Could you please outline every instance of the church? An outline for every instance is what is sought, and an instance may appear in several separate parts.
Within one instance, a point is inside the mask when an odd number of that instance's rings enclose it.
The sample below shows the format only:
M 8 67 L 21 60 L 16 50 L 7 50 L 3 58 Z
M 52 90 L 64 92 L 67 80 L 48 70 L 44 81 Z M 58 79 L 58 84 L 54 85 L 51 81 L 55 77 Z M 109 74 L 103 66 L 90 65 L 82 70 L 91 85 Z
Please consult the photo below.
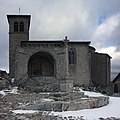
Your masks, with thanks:
M 69 91 L 73 89 L 73 86 L 87 86 L 94 85 L 95 87 L 102 86 L 106 88 L 109 84 L 110 80 L 110 62 L 111 58 L 108 54 L 96 52 L 94 47 L 90 46 L 91 41 L 81 41 L 69 40 L 67 36 L 61 40 L 42 40 L 38 41 L 34 40 L 34 41 L 29 40 L 29 35 L 30 23 L 31 15 L 7 15 L 7 17 L 9 25 L 9 74 L 11 78 L 15 78 L 15 83 L 19 86 L 31 91 Z

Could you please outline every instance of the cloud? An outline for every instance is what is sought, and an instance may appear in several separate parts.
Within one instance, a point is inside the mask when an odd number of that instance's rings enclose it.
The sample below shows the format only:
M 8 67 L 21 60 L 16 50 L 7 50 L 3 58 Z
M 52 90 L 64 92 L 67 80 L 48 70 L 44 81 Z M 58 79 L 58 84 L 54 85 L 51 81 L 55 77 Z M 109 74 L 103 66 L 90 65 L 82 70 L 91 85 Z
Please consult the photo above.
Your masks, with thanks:
M 105 20 L 104 22 L 97 27 L 95 32 L 92 37 L 92 39 L 95 45 L 97 45 L 97 47 L 101 47 L 105 46 L 116 45 L 116 46 L 120 45 L 120 12 L 119 14 L 113 15 Z
M 97 47 L 97 51 L 102 53 L 106 53 L 110 55 L 112 58 L 112 74 L 113 72 L 112 76 L 112 80 L 120 71 L 119 72 L 120 68 L 120 61 L 119 63 L 120 59 L 120 13 L 113 15 L 109 17 L 105 20 L 104 20 L 102 24 L 98 25 L 98 28 L 97 26 L 96 30 L 92 36 L 92 38 L 94 45 L 95 46 Z
M 31 28 L 34 28 L 30 31 L 33 33 L 33 37 L 43 38 L 47 37 L 52 38 L 58 38 L 60 35 L 60 38 L 64 36 L 65 35 L 67 35 L 71 37 L 71 39 L 79 39 L 80 37 L 83 38 L 90 38 L 87 36 L 90 36 L 90 33 L 86 31 L 89 31 L 89 28 L 91 28 L 91 23 L 89 11 L 86 9 L 84 9 L 84 6 L 77 1 L 72 2 L 68 2 L 67 0 L 65 1 L 63 1 L 60 3 L 59 4 L 57 3 L 53 5 L 52 4 L 48 7 L 43 8 L 38 14 L 38 15 L 34 21 L 34 26 Z M 41 35 L 40 36 L 37 32 L 41 33 Z M 36 27 L 38 23 L 39 25 L 40 26 Z M 36 31 L 36 33 L 35 33 L 31 31 Z M 89 18 L 89 22 L 88 20 Z M 87 32 L 84 32 L 85 31 Z

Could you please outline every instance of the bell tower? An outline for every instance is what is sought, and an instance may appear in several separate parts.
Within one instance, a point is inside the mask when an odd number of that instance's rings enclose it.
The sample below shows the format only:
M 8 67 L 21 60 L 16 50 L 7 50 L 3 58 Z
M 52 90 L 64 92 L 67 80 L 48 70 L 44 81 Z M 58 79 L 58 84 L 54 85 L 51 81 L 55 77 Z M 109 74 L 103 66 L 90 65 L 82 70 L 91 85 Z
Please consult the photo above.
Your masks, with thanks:
M 30 20 L 31 16 L 29 15 L 7 15 L 7 17 L 9 25 L 9 71 L 10 77 L 14 77 L 15 75 L 15 60 L 16 48 L 21 45 L 21 41 L 29 41 L 29 36 Z

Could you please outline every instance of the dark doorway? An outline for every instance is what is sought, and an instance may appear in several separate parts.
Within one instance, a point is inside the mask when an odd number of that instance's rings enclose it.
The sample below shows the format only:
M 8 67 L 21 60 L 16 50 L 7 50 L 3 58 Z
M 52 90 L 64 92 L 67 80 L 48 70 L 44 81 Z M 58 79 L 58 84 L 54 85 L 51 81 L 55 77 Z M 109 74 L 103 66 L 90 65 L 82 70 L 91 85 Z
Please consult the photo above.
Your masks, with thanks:
M 116 83 L 114 86 L 114 92 L 117 93 L 118 93 L 118 85 Z
M 52 76 L 56 75 L 53 73 L 55 73 L 54 71 L 55 65 L 55 61 L 53 57 L 49 53 L 45 52 L 38 52 L 31 56 L 30 60 L 29 58 L 28 67 L 28 73 L 29 77 L 43 77 L 48 76 Z

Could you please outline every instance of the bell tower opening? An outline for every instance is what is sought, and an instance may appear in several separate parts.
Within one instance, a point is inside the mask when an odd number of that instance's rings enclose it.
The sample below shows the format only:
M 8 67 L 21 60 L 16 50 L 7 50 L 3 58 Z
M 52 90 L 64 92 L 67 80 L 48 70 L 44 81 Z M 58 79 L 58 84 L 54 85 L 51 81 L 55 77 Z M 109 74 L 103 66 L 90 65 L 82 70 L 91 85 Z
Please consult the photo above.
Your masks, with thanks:
M 35 77 L 42 77 L 55 76 L 55 61 L 51 54 L 50 54 L 46 52 L 41 51 L 43 52 L 38 52 L 32 55 L 29 60 L 28 63 L 28 75 L 30 78 Z

